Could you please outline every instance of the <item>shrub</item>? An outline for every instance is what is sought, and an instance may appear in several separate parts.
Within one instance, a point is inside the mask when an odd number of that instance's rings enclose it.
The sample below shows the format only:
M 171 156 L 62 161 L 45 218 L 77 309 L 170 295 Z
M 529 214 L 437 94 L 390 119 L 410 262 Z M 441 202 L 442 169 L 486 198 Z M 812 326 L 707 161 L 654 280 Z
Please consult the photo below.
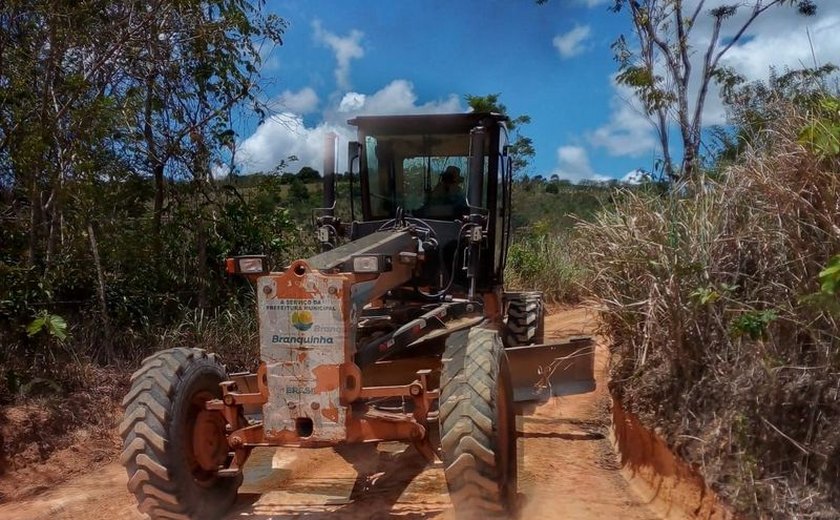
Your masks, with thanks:
M 516 237 L 509 248 L 507 265 L 505 273 L 507 287 L 512 289 L 539 290 L 545 294 L 547 301 L 552 302 L 574 303 L 580 300 L 582 292 L 582 286 L 586 271 L 578 262 L 573 248 L 574 242 L 569 234 L 552 234 L 538 225 L 534 231 Z
M 809 147 L 798 135 L 814 123 L 787 106 L 778 106 L 771 125 L 756 138 L 739 163 L 731 167 L 715 182 L 706 182 L 698 189 L 659 196 L 628 192 L 592 223 L 581 223 L 582 246 L 596 269 L 592 288 L 604 304 L 603 327 L 613 340 L 612 390 L 646 420 L 661 427 L 669 442 L 685 457 L 702 467 L 706 478 L 742 512 L 773 518 L 840 518 L 840 390 L 838 296 L 821 291 L 820 276 L 840 249 L 840 159 Z

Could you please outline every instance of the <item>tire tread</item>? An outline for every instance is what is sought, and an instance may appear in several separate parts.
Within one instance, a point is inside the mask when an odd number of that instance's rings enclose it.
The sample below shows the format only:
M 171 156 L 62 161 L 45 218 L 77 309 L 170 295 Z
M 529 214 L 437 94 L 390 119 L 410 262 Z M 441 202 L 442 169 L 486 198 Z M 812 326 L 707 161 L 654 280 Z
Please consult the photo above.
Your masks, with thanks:
M 214 355 L 209 355 L 201 349 L 175 348 L 155 353 L 144 360 L 142 367 L 131 375 L 132 387 L 123 400 L 124 416 L 119 428 L 123 441 L 123 449 L 119 459 L 128 472 L 128 489 L 137 497 L 139 510 L 147 514 L 153 519 L 165 519 L 188 520 L 194 517 L 193 506 L 180 498 L 178 485 L 167 467 L 173 462 L 168 435 L 172 414 L 171 409 L 178 386 L 187 369 L 194 363 L 210 363 L 224 374 L 224 368 Z
M 500 363 L 503 350 L 496 331 L 479 328 L 453 333 L 446 344 L 441 382 L 439 413 L 444 471 L 457 518 L 482 519 L 505 516 L 506 508 L 499 505 L 503 502 L 501 481 L 503 477 L 498 470 L 494 448 L 496 434 L 494 430 L 495 391 Z

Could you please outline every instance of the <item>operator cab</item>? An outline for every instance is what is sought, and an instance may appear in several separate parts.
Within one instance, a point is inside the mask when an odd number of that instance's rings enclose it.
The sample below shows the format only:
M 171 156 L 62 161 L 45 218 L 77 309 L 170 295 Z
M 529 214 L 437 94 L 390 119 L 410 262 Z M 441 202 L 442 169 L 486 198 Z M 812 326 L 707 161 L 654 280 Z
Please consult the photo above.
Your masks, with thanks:
M 448 271 L 451 259 L 456 261 L 459 237 L 466 222 L 480 218 L 484 221 L 487 239 L 483 255 L 492 255 L 492 261 L 482 264 L 488 267 L 479 277 L 479 285 L 487 288 L 500 284 L 504 265 L 509 215 L 510 178 L 511 174 L 505 116 L 493 113 L 448 114 L 397 116 L 360 116 L 347 122 L 358 128 L 358 143 L 351 144 L 351 170 L 357 158 L 362 212 L 361 219 L 353 222 L 350 239 L 355 240 L 377 231 L 398 219 L 433 229 L 442 256 L 440 264 L 434 267 L 437 271 Z

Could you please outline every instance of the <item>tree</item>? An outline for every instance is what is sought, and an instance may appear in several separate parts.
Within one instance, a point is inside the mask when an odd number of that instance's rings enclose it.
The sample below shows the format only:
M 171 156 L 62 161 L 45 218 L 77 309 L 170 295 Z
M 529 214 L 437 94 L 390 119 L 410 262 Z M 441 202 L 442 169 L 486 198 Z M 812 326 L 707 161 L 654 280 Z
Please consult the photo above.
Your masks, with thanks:
M 128 2 L 116 5 L 106 0 L 93 0 L 80 5 L 76 2 L 39 0 L 31 2 L 12 2 L 0 4 L 0 134 L 0 168 L 28 210 L 29 226 L 27 265 L 50 270 L 59 239 L 64 236 L 62 228 L 64 207 L 71 200 L 66 186 L 77 182 L 88 183 L 98 168 L 107 169 L 105 163 L 115 158 L 109 130 L 116 120 L 114 94 L 124 56 L 134 41 L 147 33 L 153 14 Z M 108 18 L 99 14 L 108 11 Z
M 159 236 L 164 209 L 167 180 L 193 178 L 200 183 L 208 179 L 211 162 L 218 165 L 230 162 L 227 169 L 235 174 L 232 161 L 226 161 L 235 150 L 235 134 L 231 122 L 235 108 L 248 104 L 262 117 L 266 110 L 259 96 L 261 54 L 264 46 L 281 44 L 286 23 L 274 15 L 261 13 L 261 3 L 241 0 L 157 0 L 152 9 L 154 16 L 148 36 L 136 42 L 128 59 L 125 73 L 126 111 L 124 132 L 134 137 L 130 150 L 154 180 L 155 190 L 153 221 L 153 232 Z M 196 154 L 204 156 L 205 164 L 196 171 Z
M 815 0 L 749 0 L 720 5 L 705 12 L 706 0 L 614 0 L 613 12 L 626 11 L 632 19 L 634 46 L 622 34 L 613 45 L 619 67 L 618 82 L 633 89 L 656 126 L 663 155 L 663 171 L 670 180 L 693 178 L 697 166 L 702 137 L 703 111 L 712 81 L 726 85 L 741 79 L 720 64 L 722 57 L 740 41 L 755 20 L 772 7 L 793 6 L 803 15 L 813 15 L 816 9 Z M 675 168 L 669 141 L 669 130 L 675 121 L 682 142 L 683 156 L 679 170 Z M 711 30 L 707 43 L 698 43 L 691 37 L 701 16 L 710 16 Z M 699 75 L 694 76 L 695 56 L 701 57 Z M 731 36 L 723 37 L 722 32 L 727 21 L 732 21 L 728 29 Z
M 308 166 L 304 166 L 297 172 L 297 177 L 301 182 L 306 183 L 319 182 L 321 179 L 320 173 L 316 170 Z
M 507 107 L 499 102 L 500 93 L 481 96 L 466 94 L 465 99 L 470 107 L 475 112 L 495 112 L 505 116 L 508 130 L 514 135 L 509 147 L 509 155 L 511 156 L 513 173 L 522 172 L 528 165 L 530 160 L 535 154 L 532 139 L 520 133 L 519 129 L 521 125 L 529 124 L 531 120 L 529 115 L 521 115 L 512 119 L 507 112 Z
M 721 96 L 728 113 L 729 126 L 717 126 L 710 129 L 712 147 L 716 164 L 720 166 L 733 162 L 747 148 L 754 145 L 765 129 L 779 117 L 779 111 L 788 109 L 783 105 L 792 104 L 804 113 L 818 114 L 823 100 L 833 92 L 836 97 L 837 89 L 831 89 L 831 80 L 839 68 L 832 64 L 826 64 L 818 67 L 779 71 L 772 67 L 766 81 L 738 82 L 721 89 Z
M 263 0 L 154 0 L 147 2 L 103 0 L 31 0 L 0 3 L 0 187 L 3 202 L 0 235 L 6 272 L 18 273 L 14 287 L 24 304 L 14 305 L 15 315 L 34 315 L 25 302 L 37 300 L 39 307 L 52 300 L 94 301 L 107 331 L 108 314 L 134 296 L 114 297 L 121 289 L 137 289 L 151 301 L 155 290 L 176 295 L 199 287 L 199 303 L 208 304 L 207 284 L 220 253 L 214 250 L 229 193 L 215 185 L 213 171 L 233 162 L 236 138 L 233 121 L 240 111 L 266 116 L 261 104 L 259 67 L 264 44 L 279 45 L 285 22 L 263 11 Z M 0 315 L 10 300 L 0 296 Z

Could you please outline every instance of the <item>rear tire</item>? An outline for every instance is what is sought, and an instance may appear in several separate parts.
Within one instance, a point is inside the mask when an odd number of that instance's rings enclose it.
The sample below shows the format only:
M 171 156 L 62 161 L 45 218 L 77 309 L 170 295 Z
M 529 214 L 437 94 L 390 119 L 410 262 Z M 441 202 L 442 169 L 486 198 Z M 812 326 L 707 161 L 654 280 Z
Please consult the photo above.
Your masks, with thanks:
M 444 354 L 439 407 L 441 450 L 450 496 L 458 519 L 504 518 L 512 514 L 515 508 L 517 485 L 516 428 L 510 375 L 502 343 L 497 332 L 489 329 L 476 328 L 452 334 L 447 340 Z
M 543 296 L 542 292 L 526 292 L 513 295 L 508 298 L 507 323 L 507 346 L 512 347 L 540 344 L 544 343 L 545 329 L 544 325 L 545 317 Z
M 221 413 L 204 411 L 204 403 L 208 400 L 222 397 L 219 383 L 226 379 L 225 369 L 215 356 L 198 349 L 177 348 L 159 352 L 145 359 L 140 369 L 131 376 L 132 387 L 123 401 L 126 415 L 119 429 L 124 442 L 121 460 L 128 473 L 128 488 L 137 498 L 140 511 L 154 519 L 216 519 L 225 514 L 235 500 L 243 476 L 219 477 L 216 473 L 216 464 L 223 465 L 229 452 Z M 201 428 L 199 438 L 194 437 L 197 425 Z

